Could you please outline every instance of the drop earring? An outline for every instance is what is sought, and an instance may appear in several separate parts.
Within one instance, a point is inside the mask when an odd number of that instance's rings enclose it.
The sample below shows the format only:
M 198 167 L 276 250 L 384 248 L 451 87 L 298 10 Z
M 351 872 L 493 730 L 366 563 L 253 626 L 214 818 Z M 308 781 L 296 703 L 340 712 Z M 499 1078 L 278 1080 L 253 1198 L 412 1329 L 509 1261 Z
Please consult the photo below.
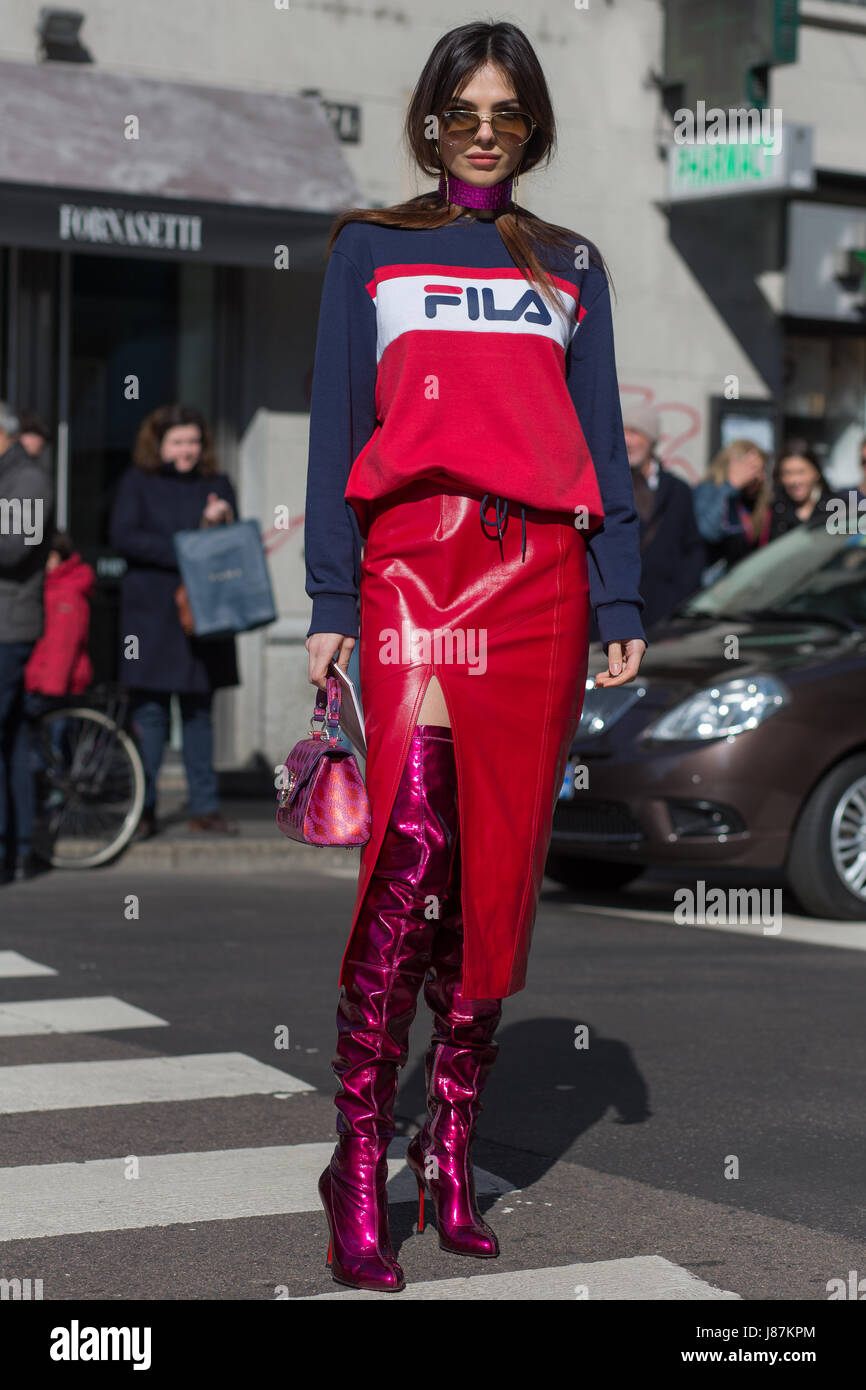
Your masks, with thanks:
M 442 192 L 446 202 L 450 205 L 450 186 L 449 173 L 441 154 L 438 144 L 438 142 L 434 142 L 434 148 L 438 157 L 439 157 L 442 170 L 442 175 L 445 181 L 444 193 L 441 188 L 441 177 L 440 180 L 440 192 Z

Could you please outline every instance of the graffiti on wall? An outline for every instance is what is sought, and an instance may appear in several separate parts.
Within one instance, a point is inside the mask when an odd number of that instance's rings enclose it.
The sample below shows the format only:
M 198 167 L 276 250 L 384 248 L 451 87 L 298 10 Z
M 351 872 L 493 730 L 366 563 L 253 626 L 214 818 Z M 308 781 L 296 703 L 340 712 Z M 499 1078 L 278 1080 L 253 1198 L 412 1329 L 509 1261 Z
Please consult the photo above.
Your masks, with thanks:
M 638 395 L 642 402 L 651 405 L 658 413 L 663 428 L 656 446 L 656 453 L 664 465 L 673 468 L 691 485 L 701 481 L 705 472 L 694 459 L 695 445 L 685 452 L 687 441 L 699 439 L 701 429 L 701 413 L 693 407 L 682 402 L 656 400 L 654 391 L 650 388 L 620 384 L 620 393 L 622 397 Z
M 290 520 L 286 526 L 273 526 L 261 534 L 265 553 L 270 556 L 278 550 L 296 533 L 303 527 L 304 519 L 304 512 Z

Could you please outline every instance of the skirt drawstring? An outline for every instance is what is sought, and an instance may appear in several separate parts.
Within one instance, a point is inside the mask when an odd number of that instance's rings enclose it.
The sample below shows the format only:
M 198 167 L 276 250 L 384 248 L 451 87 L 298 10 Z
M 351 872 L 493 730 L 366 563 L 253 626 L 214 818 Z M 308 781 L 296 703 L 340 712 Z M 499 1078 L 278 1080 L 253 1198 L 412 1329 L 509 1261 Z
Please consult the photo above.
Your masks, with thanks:
M 497 495 L 494 500 L 496 521 L 494 530 L 487 529 L 494 524 L 488 521 L 485 514 L 487 509 L 490 494 L 486 493 L 481 501 L 480 506 L 480 518 L 482 527 L 487 535 L 492 539 L 495 534 L 499 539 L 500 557 L 504 559 L 502 544 L 502 538 L 507 528 L 508 516 L 508 499 Z M 521 559 L 525 562 L 526 538 L 526 528 L 525 505 L 521 502 L 522 536 L 522 546 Z

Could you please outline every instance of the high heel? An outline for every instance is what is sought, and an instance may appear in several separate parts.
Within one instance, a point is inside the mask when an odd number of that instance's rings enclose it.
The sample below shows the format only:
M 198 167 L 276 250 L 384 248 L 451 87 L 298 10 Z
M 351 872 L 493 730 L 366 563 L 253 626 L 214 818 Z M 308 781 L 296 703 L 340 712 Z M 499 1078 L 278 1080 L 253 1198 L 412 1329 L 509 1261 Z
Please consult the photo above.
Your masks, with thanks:
M 419 1234 L 423 1233 L 424 1225 L 424 1211 L 425 1189 L 423 1181 L 417 1178 L 419 1197 L 418 1229 Z
M 490 1259 L 500 1255 L 497 1235 L 478 1213 L 471 1156 L 476 1121 L 481 1110 L 481 1093 L 499 1049 L 493 1037 L 501 1017 L 501 1000 L 465 999 L 460 991 L 463 940 L 458 852 L 453 883 L 435 941 L 433 961 L 424 986 L 425 998 L 434 1016 L 434 1031 L 425 1062 L 428 1116 L 420 1132 L 410 1140 L 405 1160 L 417 1179 L 422 1204 L 424 1189 L 429 1192 L 434 1210 L 440 1247 L 452 1253 Z
M 419 1137 L 415 1136 L 407 1150 L 407 1164 L 416 1176 L 419 1188 L 419 1234 L 423 1232 L 423 1207 L 425 1191 L 429 1191 L 435 1214 L 440 1248 L 452 1253 L 480 1258 L 496 1258 L 501 1252 L 496 1234 L 478 1213 L 471 1164 L 465 1172 L 457 1154 L 457 1161 L 437 1187 L 418 1176 L 419 1169 L 423 1172 L 425 1159 L 419 1143 Z
M 390 1240 L 387 1191 L 387 1151 L 394 1132 L 393 1115 L 399 1072 L 408 1058 L 408 1033 L 417 1008 L 417 998 L 432 958 L 437 922 L 426 917 L 429 894 L 446 897 L 453 858 L 457 818 L 457 783 L 450 729 L 416 725 L 382 846 L 344 959 L 342 990 L 337 1014 L 338 1044 L 332 1067 L 342 1087 L 336 1098 L 338 1143 L 329 1165 L 319 1179 L 318 1189 L 331 1232 L 330 1266 L 333 1279 L 354 1288 L 396 1292 L 406 1284 Z
M 334 1194 L 330 1165 L 320 1176 L 318 1189 L 330 1230 L 330 1238 L 327 1262 L 334 1280 L 350 1287 L 382 1292 L 398 1292 L 405 1287 L 405 1276 L 391 1248 L 386 1219 L 353 1233 L 358 1237 L 354 1243 L 348 1243 L 340 1236 L 341 1228 L 334 1215 Z M 372 1185 L 378 1190 L 380 1184 L 376 1174 Z M 352 1224 L 349 1218 L 345 1227 L 351 1231 Z M 381 1214 L 381 1203 L 377 1201 L 377 1205 Z M 355 1216 L 364 1214 L 359 1210 Z

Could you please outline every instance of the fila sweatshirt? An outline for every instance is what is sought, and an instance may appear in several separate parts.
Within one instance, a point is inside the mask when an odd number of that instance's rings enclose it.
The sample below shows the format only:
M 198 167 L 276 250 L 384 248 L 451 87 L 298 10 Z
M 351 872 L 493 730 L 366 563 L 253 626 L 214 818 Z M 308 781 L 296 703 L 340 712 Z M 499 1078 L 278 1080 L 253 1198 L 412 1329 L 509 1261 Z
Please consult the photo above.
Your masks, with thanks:
M 616 370 L 609 287 L 603 271 L 595 265 L 575 269 L 572 254 L 543 246 L 540 253 L 554 278 L 562 313 L 532 287 L 511 260 L 494 221 L 469 217 L 432 229 L 401 229 L 354 222 L 343 227 L 331 252 L 321 301 L 312 390 L 305 521 L 306 591 L 313 604 L 308 636 L 322 631 L 358 636 L 361 543 L 368 530 L 368 503 L 421 478 L 465 485 L 535 508 L 570 512 L 586 535 L 590 594 L 602 643 L 644 636 L 641 620 L 639 527 L 624 437 Z

